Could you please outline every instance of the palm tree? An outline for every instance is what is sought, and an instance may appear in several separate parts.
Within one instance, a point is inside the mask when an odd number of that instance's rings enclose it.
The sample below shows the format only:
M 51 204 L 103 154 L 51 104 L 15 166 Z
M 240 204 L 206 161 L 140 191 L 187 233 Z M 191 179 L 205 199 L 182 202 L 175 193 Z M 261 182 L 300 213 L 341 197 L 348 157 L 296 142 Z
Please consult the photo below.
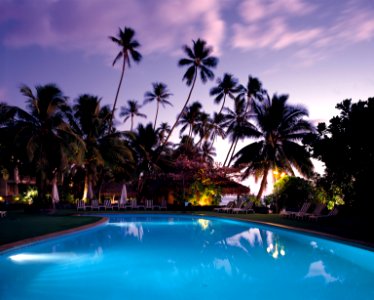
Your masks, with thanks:
M 235 95 L 233 95 L 239 91 L 238 86 L 238 80 L 231 75 L 232 74 L 225 73 L 223 77 L 223 79 L 218 78 L 217 82 L 217 86 L 213 87 L 210 91 L 210 95 L 212 96 L 216 96 L 214 100 L 215 100 L 215 103 L 219 104 L 223 98 L 223 102 L 220 110 L 219 113 L 221 113 L 224 107 L 227 94 L 231 99 L 235 99 Z
M 127 102 L 128 106 L 126 107 L 121 107 L 120 117 L 125 117 L 123 122 L 125 123 L 130 117 L 131 123 L 131 125 L 130 130 L 133 131 L 133 121 L 135 116 L 145 118 L 147 118 L 148 117 L 144 114 L 139 112 L 139 111 L 141 107 L 136 100 L 128 100 Z
M 227 127 L 226 131 L 229 138 L 232 142 L 223 165 L 224 167 L 227 161 L 229 166 L 231 159 L 229 161 L 230 153 L 232 158 L 234 154 L 236 146 L 239 140 L 248 137 L 258 137 L 257 129 L 248 121 L 250 115 L 246 108 L 246 104 L 245 99 L 243 99 L 238 96 L 235 100 L 234 105 L 234 110 L 228 109 L 230 108 L 225 108 L 226 113 L 224 117 L 225 117 L 225 121 L 223 123 L 223 127 Z
M 140 46 L 139 42 L 134 39 L 135 31 L 131 28 L 125 27 L 123 31 L 120 27 L 118 33 L 116 37 L 112 36 L 108 37 L 121 48 L 120 52 L 117 55 L 113 62 L 113 67 L 117 61 L 123 58 L 121 75 L 114 102 L 113 105 L 109 127 L 109 132 L 111 132 L 113 124 L 113 118 L 117 103 L 118 97 L 122 83 L 126 65 L 131 68 L 130 59 L 131 59 L 137 63 L 141 62 L 142 56 L 137 50 Z
M 132 154 L 130 150 L 124 142 L 120 140 L 120 133 L 118 132 L 107 134 L 110 120 L 110 111 L 109 106 L 100 106 L 101 99 L 96 96 L 85 94 L 80 96 L 75 100 L 74 111 L 74 119 L 71 120 L 71 125 L 74 129 L 84 140 L 86 147 L 83 160 L 85 175 L 85 182 L 83 199 L 87 198 L 91 199 L 93 196 L 90 191 L 92 191 L 94 185 L 98 180 L 105 166 L 117 166 L 126 164 L 129 169 L 132 159 Z
M 23 95 L 27 97 L 27 107 L 29 112 L 13 107 L 17 112 L 12 126 L 10 129 L 14 132 L 15 144 L 19 149 L 25 149 L 29 159 L 35 169 L 36 177 L 36 183 L 38 190 L 38 197 L 35 204 L 40 205 L 45 199 L 46 194 L 49 193 L 48 188 L 48 183 L 55 179 L 58 173 L 62 173 L 69 165 L 69 160 L 79 161 L 79 155 L 85 147 L 83 142 L 71 129 L 67 121 L 70 110 L 67 102 L 67 98 L 57 86 L 53 84 L 49 84 L 42 86 L 36 86 L 36 93 L 34 94 L 29 86 L 23 85 L 20 90 Z
M 314 130 L 313 124 L 303 119 L 308 113 L 304 107 L 291 105 L 287 104 L 288 95 L 283 95 L 279 96 L 275 95 L 271 98 L 267 98 L 262 101 L 253 101 L 253 107 L 258 130 L 260 134 L 260 140 L 254 142 L 241 149 L 235 156 L 236 161 L 234 165 L 241 167 L 244 171 L 243 179 L 253 174 L 256 178 L 262 177 L 261 185 L 256 198 L 260 199 L 267 184 L 267 177 L 270 171 L 276 169 L 281 172 L 285 172 L 294 175 L 293 167 L 301 174 L 305 176 L 310 176 L 312 172 L 313 168 L 309 153 L 299 142 Z
M 159 137 L 159 142 L 161 146 L 163 144 L 166 137 L 169 133 L 171 129 L 170 125 L 166 122 L 162 122 L 157 129 L 156 132 L 157 133 Z
M 166 169 L 170 164 L 170 153 L 169 148 L 164 146 L 160 149 L 159 135 L 153 128 L 152 123 L 148 123 L 146 126 L 139 124 L 134 133 L 132 138 L 130 138 L 130 144 L 134 150 L 134 154 L 137 166 L 136 172 L 139 179 L 138 189 L 138 193 L 141 193 L 145 182 L 151 177 L 157 174 L 161 171 Z
M 153 128 L 156 129 L 157 118 L 158 118 L 159 107 L 160 103 L 164 108 L 166 104 L 172 106 L 172 103 L 168 101 L 168 99 L 172 94 L 168 91 L 167 86 L 163 83 L 154 83 L 152 84 L 153 88 L 153 91 L 149 91 L 145 93 L 145 98 L 143 104 L 143 105 L 149 103 L 153 101 L 157 101 L 157 105 L 155 119 Z
M 262 84 L 258 78 L 254 77 L 253 77 L 249 75 L 248 78 L 247 86 L 240 85 L 237 90 L 239 94 L 237 96 L 243 99 L 246 99 L 246 111 L 250 110 L 252 106 L 252 102 L 257 99 L 257 100 L 262 101 L 264 97 L 264 95 L 267 95 L 266 90 L 263 89 Z
M 188 68 L 183 77 L 186 82 L 187 86 L 191 86 L 191 88 L 186 101 L 174 124 L 171 129 L 169 134 L 165 141 L 165 143 L 168 141 L 175 127 L 179 124 L 179 120 L 184 112 L 187 106 L 192 94 L 196 81 L 199 70 L 200 72 L 200 77 L 203 83 L 205 83 L 209 80 L 214 79 L 214 74 L 211 69 L 216 67 L 218 63 L 218 58 L 211 56 L 212 51 L 213 51 L 211 47 L 207 47 L 206 41 L 199 39 L 193 42 L 193 47 L 191 48 L 186 45 L 182 48 L 187 56 L 187 58 L 179 59 L 178 65 L 183 67 L 187 66 Z
M 189 127 L 189 131 L 188 135 L 191 139 L 192 138 L 192 134 L 197 131 L 197 126 L 196 126 L 200 118 L 202 113 L 201 110 L 202 106 L 201 103 L 196 101 L 197 102 L 194 102 L 189 106 L 185 108 L 185 112 L 182 114 L 179 124 L 183 125 L 180 131 L 180 135 L 182 136 L 184 131 Z
M 211 143 L 207 141 L 205 141 L 202 145 L 201 149 L 200 150 L 200 154 L 203 160 L 211 165 L 213 165 L 214 161 L 214 157 L 216 156 L 216 152 L 214 146 L 213 148 L 213 143 Z
M 200 139 L 197 144 L 198 147 L 204 139 L 205 143 L 209 138 L 212 142 L 212 146 L 218 136 L 224 139 L 226 137 L 226 133 L 224 127 L 223 127 L 225 119 L 224 115 L 220 113 L 214 113 L 213 118 L 208 117 L 206 120 L 203 119 L 199 128 Z

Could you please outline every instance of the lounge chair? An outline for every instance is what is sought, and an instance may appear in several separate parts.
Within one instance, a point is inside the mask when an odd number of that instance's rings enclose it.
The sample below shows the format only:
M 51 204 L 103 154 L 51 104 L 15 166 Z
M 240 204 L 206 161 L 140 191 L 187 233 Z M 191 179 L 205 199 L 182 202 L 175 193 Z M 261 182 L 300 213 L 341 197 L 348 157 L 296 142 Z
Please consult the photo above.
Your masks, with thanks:
M 227 213 L 231 213 L 232 211 L 232 209 L 240 207 L 242 202 L 240 201 L 241 202 L 236 204 L 234 201 L 230 204 L 229 202 L 226 207 L 223 207 L 220 211 L 220 212 Z
M 310 202 L 304 202 L 302 206 L 298 212 L 292 211 L 281 211 L 280 214 L 281 216 L 286 217 L 300 217 L 304 215 L 307 211 L 309 208 L 311 204 Z
M 145 200 L 145 210 L 153 210 L 153 200 Z
M 91 210 L 98 209 L 96 210 L 100 210 L 101 209 L 99 208 L 104 206 L 99 206 L 99 204 L 98 200 L 95 199 L 91 201 Z
M 303 216 L 303 218 L 309 218 L 311 216 L 320 216 L 321 214 L 321 213 L 326 206 L 326 205 L 322 203 L 318 203 L 315 207 L 313 211 L 310 213 L 305 213 Z
M 120 209 L 126 209 L 124 210 L 128 209 L 132 209 L 133 202 L 129 200 L 125 201 L 124 203 L 120 204 Z
M 86 203 L 82 200 L 78 200 L 77 203 L 77 211 L 81 209 L 82 210 L 86 210 L 87 208 L 91 208 L 91 206 L 84 204 Z
M 243 202 L 241 206 L 241 207 L 234 208 L 232 209 L 232 213 L 247 213 L 249 212 L 254 213 L 253 207 L 254 203 L 251 201 L 247 201 L 249 202 Z
M 225 205 L 227 206 L 225 206 L 214 208 L 214 211 L 218 212 L 222 212 L 225 209 L 231 209 L 235 206 L 235 202 L 234 201 L 230 201 Z
M 334 207 L 328 214 L 324 215 L 319 215 L 309 216 L 309 220 L 319 221 L 317 220 L 322 219 L 333 217 L 337 215 L 338 214 L 338 210 L 337 206 L 334 206 Z
M 145 210 L 145 205 L 144 205 L 140 203 L 138 204 L 136 199 L 132 200 L 131 201 L 131 209 L 141 209 Z
M 155 204 L 153 201 L 152 204 L 152 209 L 155 210 L 156 209 L 161 210 L 161 205 L 159 204 Z
M 106 211 L 108 209 L 112 209 L 113 211 L 113 205 L 112 207 L 111 201 L 110 199 L 105 199 L 104 201 L 104 205 L 99 207 L 103 207 Z
M 167 210 L 167 203 L 166 199 L 164 199 L 161 201 L 160 210 Z
M 8 211 L 0 211 L 0 217 L 2 218 L 6 216 L 7 212 Z

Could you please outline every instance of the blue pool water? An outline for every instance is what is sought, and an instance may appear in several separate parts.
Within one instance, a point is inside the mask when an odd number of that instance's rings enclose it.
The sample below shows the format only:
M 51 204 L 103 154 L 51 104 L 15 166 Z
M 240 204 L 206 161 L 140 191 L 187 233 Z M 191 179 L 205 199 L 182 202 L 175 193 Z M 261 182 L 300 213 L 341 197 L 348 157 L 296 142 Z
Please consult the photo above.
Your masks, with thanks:
M 197 216 L 163 215 L 109 215 L 109 223 L 96 228 L 43 242 L 0 254 L 0 299 L 196 299 L 374 299 L 374 252 L 306 235 L 251 223 Z

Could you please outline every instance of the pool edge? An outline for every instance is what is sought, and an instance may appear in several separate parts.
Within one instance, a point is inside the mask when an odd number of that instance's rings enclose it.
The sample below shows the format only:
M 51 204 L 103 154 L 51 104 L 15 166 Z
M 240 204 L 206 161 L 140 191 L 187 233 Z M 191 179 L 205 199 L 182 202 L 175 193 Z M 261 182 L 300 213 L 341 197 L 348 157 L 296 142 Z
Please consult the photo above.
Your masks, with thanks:
M 30 238 L 25 239 L 10 243 L 5 244 L 0 246 L 0 253 L 15 249 L 35 243 L 40 241 L 45 240 L 56 237 L 69 234 L 74 233 L 95 227 L 103 224 L 108 222 L 109 218 L 103 217 L 101 219 L 93 223 L 88 224 L 60 231 L 50 233 Z
M 213 217 L 224 218 L 232 220 L 237 220 L 245 222 L 254 223 L 265 225 L 278 228 L 290 230 L 295 232 L 299 232 L 323 238 L 330 240 L 347 244 L 352 246 L 362 248 L 374 252 L 374 244 L 363 242 L 363 241 L 346 238 L 331 234 L 317 231 L 312 231 L 314 230 L 300 228 L 291 226 L 268 222 L 259 221 L 255 220 L 250 220 L 238 217 L 232 218 L 229 216 L 213 216 Z M 211 217 L 212 215 L 202 213 L 200 214 L 194 214 L 197 215 Z

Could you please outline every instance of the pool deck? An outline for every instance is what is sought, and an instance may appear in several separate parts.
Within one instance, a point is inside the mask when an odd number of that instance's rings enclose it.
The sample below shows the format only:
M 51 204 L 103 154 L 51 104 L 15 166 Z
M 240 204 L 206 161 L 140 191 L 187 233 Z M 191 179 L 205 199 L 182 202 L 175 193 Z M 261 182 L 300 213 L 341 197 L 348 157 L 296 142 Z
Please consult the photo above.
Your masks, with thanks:
M 94 227 L 95 227 L 108 222 L 108 218 L 104 217 L 99 220 L 99 221 L 81 226 L 51 233 L 22 240 L 6 244 L 0 246 L 0 252 L 4 252 L 6 251 L 15 249 L 31 244 L 44 240 L 56 237 L 63 235 L 77 232 L 88 229 Z
M 280 224 L 262 221 L 253 220 L 249 220 L 244 218 L 236 217 L 234 218 L 229 215 L 216 215 L 201 213 L 191 213 L 172 211 L 167 211 L 161 213 L 166 214 L 176 214 L 207 217 L 223 218 L 233 220 L 239 220 L 244 222 L 253 223 L 270 226 L 276 228 L 280 228 L 293 231 L 328 239 L 334 241 L 340 242 L 371 251 L 374 251 L 374 244 L 366 242 L 342 237 L 335 235 L 307 229 Z M 57 237 L 63 235 L 73 233 L 95 227 L 108 222 L 108 217 L 102 217 L 99 221 L 89 224 L 78 227 L 39 236 L 22 240 L 16 242 L 5 244 L 0 246 L 0 252 L 11 250 L 18 248 L 44 240 L 51 238 Z M 139 214 L 151 214 L 155 212 L 151 211 L 138 211 L 132 213 Z M 118 214 L 117 212 L 112 215 Z M 128 212 L 124 214 L 129 214 Z

